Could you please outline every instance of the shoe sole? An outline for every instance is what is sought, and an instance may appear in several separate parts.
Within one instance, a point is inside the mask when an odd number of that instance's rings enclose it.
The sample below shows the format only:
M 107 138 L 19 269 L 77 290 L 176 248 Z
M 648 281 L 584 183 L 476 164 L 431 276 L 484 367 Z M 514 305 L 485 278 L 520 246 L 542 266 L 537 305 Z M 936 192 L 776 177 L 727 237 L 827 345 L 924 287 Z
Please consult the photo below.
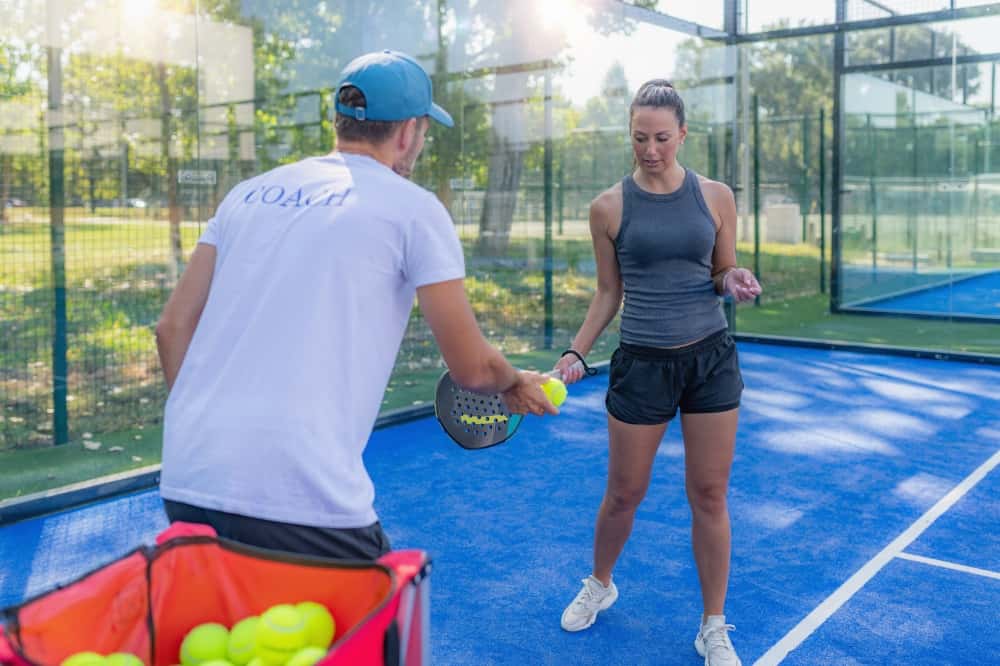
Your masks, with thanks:
M 614 593 L 609 595 L 601 604 L 593 614 L 588 623 L 577 628 L 568 628 L 561 623 L 561 626 L 564 631 L 571 632 L 578 632 L 587 629 L 595 623 L 598 615 L 601 611 L 605 610 L 611 606 L 617 600 L 618 596 L 617 588 Z
M 704 644 L 696 638 L 694 642 L 694 646 L 696 651 L 700 657 L 704 658 L 707 666 L 707 656 L 704 648 Z M 742 666 L 742 661 L 738 658 L 737 665 Z

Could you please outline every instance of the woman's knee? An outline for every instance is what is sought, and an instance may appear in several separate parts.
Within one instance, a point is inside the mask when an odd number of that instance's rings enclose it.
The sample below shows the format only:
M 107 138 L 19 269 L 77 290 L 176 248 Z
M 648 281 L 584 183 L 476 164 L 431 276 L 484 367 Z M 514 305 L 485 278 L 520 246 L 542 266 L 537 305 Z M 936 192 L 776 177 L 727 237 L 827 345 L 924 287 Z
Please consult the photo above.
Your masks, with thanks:
M 635 511 L 643 499 L 645 494 L 645 487 L 612 487 L 607 490 L 605 496 L 605 504 L 609 512 L 613 514 L 620 514 Z
M 696 484 L 688 483 L 688 497 L 692 510 L 700 514 L 715 517 L 724 516 L 727 511 L 727 483 L 706 483 Z

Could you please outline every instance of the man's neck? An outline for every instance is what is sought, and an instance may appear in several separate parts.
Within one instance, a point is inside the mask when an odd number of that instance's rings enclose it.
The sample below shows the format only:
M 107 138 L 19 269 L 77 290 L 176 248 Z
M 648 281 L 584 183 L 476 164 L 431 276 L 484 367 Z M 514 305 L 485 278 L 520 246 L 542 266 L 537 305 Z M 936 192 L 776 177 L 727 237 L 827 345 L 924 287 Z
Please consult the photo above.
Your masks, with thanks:
M 350 154 L 367 156 L 377 161 L 390 168 L 393 168 L 394 161 L 388 150 L 382 147 L 363 142 L 342 141 L 338 141 L 333 149 L 337 152 Z

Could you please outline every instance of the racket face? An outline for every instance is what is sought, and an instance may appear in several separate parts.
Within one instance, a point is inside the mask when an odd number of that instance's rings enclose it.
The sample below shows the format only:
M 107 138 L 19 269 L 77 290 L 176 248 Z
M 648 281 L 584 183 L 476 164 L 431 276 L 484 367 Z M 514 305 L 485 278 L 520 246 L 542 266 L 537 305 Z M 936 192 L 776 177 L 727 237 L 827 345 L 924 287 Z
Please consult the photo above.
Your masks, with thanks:
M 445 431 L 456 443 L 467 449 L 483 449 L 502 443 L 515 434 L 523 416 L 509 413 L 498 395 L 484 395 L 465 390 L 454 383 L 449 373 L 445 372 L 438 381 L 435 399 L 435 414 Z

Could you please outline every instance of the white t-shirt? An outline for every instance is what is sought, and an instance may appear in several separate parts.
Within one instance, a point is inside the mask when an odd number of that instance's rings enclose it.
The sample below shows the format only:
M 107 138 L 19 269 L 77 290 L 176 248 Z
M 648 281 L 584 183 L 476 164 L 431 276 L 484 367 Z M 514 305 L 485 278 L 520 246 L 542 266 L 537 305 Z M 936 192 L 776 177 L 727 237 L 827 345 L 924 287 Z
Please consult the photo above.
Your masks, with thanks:
M 463 252 L 450 216 L 435 196 L 366 156 L 335 153 L 283 166 L 237 185 L 224 199 L 199 241 L 217 247 L 217 257 L 209 297 L 165 407 L 164 444 L 160 489 L 163 498 L 207 508 L 276 521 L 322 527 L 361 527 L 376 522 L 373 485 L 361 458 L 375 421 L 419 286 L 465 277 Z

